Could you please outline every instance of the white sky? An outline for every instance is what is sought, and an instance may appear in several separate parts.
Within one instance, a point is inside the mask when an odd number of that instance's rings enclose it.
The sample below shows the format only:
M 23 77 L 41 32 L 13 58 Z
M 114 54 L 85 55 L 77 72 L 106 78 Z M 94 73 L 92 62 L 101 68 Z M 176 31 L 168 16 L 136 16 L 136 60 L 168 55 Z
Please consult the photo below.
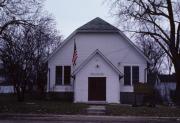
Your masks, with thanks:
M 52 14 L 55 19 L 57 24 L 57 28 L 64 37 L 66 37 L 71 33 L 77 28 L 81 26 L 87 22 L 97 17 L 99 17 L 103 19 L 112 24 L 114 24 L 115 20 L 116 19 L 112 17 L 109 12 L 109 7 L 107 4 L 107 2 L 105 3 L 104 4 L 105 0 L 46 0 L 45 3 L 44 9 L 48 11 L 51 15 Z

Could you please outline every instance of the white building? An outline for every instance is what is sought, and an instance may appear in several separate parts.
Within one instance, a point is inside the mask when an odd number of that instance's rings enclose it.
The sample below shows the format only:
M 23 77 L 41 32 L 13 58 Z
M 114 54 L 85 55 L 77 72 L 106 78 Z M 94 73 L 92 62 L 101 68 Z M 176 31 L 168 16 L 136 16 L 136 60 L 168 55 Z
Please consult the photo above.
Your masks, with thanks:
M 96 18 L 91 21 L 77 29 L 52 53 L 48 59 L 48 66 L 49 70 L 48 74 L 47 91 L 50 92 L 56 92 L 63 96 L 72 96 L 74 102 L 89 103 L 93 102 L 118 103 L 124 103 L 128 102 L 129 95 L 132 95 L 133 91 L 133 83 L 138 82 L 146 82 L 147 76 L 146 70 L 147 68 L 147 63 L 150 62 L 148 59 L 120 30 L 99 18 Z M 77 51 L 78 57 L 76 61 L 76 65 L 73 67 L 72 63 L 72 59 L 74 50 L 74 44 L 76 44 Z

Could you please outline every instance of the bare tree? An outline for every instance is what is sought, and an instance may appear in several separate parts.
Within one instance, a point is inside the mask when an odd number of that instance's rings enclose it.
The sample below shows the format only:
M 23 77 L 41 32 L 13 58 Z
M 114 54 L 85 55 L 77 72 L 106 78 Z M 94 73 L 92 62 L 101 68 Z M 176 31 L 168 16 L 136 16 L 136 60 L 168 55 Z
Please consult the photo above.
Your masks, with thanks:
M 19 97 L 23 97 L 23 95 L 21 95 L 21 92 L 24 92 L 26 83 L 27 82 L 23 80 L 26 80 L 27 76 L 26 77 L 24 73 L 26 66 L 25 68 L 24 59 L 22 59 L 26 56 L 22 53 L 24 52 L 21 48 L 21 46 L 24 46 L 24 42 L 19 42 L 22 41 L 23 34 L 21 30 L 22 30 L 23 26 L 34 26 L 32 24 L 34 17 L 38 15 L 40 10 L 41 10 L 42 0 L 0 0 L 0 38 L 1 44 L 0 48 L 1 54 L 1 60 L 5 63 L 12 63 L 11 66 L 9 64 L 5 64 L 5 67 L 9 70 L 8 73 L 11 74 L 11 81 L 15 82 L 16 80 L 16 85 L 14 82 L 14 88 L 15 86 L 18 96 Z M 23 99 L 19 98 L 19 100 Z M 24 65 L 23 67 L 21 66 Z
M 127 23 L 132 27 L 127 29 L 128 31 L 135 32 L 138 36 L 138 34 L 142 34 L 145 36 L 150 38 L 160 45 L 161 47 L 171 60 L 174 66 L 176 74 L 177 85 L 176 88 L 176 93 L 177 101 L 180 102 L 180 42 L 180 1 L 178 0 L 130 0 L 126 1 L 122 0 L 113 0 L 113 4 L 115 7 L 114 11 L 115 9 L 116 14 L 122 22 Z
M 165 53 L 161 47 L 155 42 L 151 39 L 147 38 L 149 37 L 145 37 L 142 35 L 138 35 L 140 36 L 136 37 L 136 43 L 137 45 L 143 52 L 152 62 L 151 64 L 148 64 L 148 68 L 147 70 L 148 74 L 147 79 L 148 84 L 152 85 L 153 86 L 154 86 L 158 79 L 158 75 L 162 72 L 162 66 L 164 63 Z
M 3 35 L 3 34 L 6 30 L 10 26 L 25 24 L 29 24 L 29 22 L 31 19 L 30 17 L 36 13 L 41 10 L 42 0 L 0 0 L 0 32 L 0 36 Z
M 26 29 L 27 33 L 25 41 L 26 40 L 30 40 L 31 46 L 28 52 L 33 52 L 33 56 L 32 57 L 31 56 L 29 61 L 32 62 L 33 70 L 31 76 L 32 74 L 34 79 L 33 82 L 34 82 L 36 86 L 38 91 L 42 94 L 44 91 L 47 80 L 46 81 L 47 69 L 47 65 L 45 62 L 45 61 L 51 52 L 60 44 L 61 38 L 61 37 L 55 27 L 55 25 L 54 20 L 50 17 L 42 17 L 38 20 L 37 21 L 37 25 L 34 27 L 30 29 L 28 28 Z
M 61 38 L 58 34 L 58 32 L 55 28 L 53 19 L 49 17 L 40 17 L 31 24 L 35 26 L 23 25 L 19 26 L 13 26 L 8 28 L 8 34 L 4 33 L 4 34 L 1 40 L 0 57 L 4 63 L 6 71 L 7 72 L 11 82 L 13 83 L 16 93 L 17 93 L 18 101 L 23 101 L 24 99 L 24 95 L 27 90 L 27 88 L 31 86 L 36 88 L 40 93 L 44 92 L 45 87 L 46 83 L 47 64 L 44 62 L 45 60 L 53 49 L 52 50 L 52 46 L 53 44 L 57 44 L 59 43 Z
M 165 57 L 165 53 L 163 49 L 155 42 L 151 39 L 145 37 L 139 36 L 141 37 L 137 37 L 136 41 L 137 39 L 136 43 L 138 46 L 143 52 L 152 62 L 149 67 L 150 67 L 149 69 L 151 73 L 160 73 L 161 71 L 161 66 L 163 62 L 163 58 Z

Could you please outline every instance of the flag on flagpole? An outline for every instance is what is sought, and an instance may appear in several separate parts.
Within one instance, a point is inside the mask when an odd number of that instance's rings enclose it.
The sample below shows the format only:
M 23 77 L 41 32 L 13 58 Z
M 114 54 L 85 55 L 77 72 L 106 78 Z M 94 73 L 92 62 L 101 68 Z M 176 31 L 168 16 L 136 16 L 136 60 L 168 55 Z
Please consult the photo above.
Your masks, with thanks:
M 76 61 L 78 57 L 76 46 L 76 43 L 74 39 L 74 49 L 72 61 L 73 66 L 77 65 L 76 64 Z

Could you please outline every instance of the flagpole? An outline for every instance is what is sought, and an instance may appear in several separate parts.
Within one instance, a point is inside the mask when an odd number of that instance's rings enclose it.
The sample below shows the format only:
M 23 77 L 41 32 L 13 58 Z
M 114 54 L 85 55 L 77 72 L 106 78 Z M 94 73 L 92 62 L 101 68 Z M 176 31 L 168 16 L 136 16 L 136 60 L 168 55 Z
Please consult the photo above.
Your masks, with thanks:
M 73 103 L 75 100 L 75 80 L 74 75 L 75 77 L 74 72 L 74 68 L 75 70 L 73 62 L 73 58 L 72 59 L 72 76 L 73 82 L 72 80 L 73 84 L 72 82 L 73 90 Z M 74 48 L 73 50 L 73 56 L 74 58 Z M 75 42 L 75 39 L 74 40 Z
M 72 83 L 74 95 L 73 96 L 73 103 L 75 100 L 75 74 L 74 73 L 76 64 L 77 56 L 77 52 L 75 39 L 74 37 L 74 48 L 72 62 L 72 73 L 73 83 Z
M 75 68 L 73 64 L 72 63 L 72 68 L 73 70 L 72 75 L 73 73 L 72 77 L 73 81 L 72 86 L 73 84 L 73 103 L 75 100 L 75 79 L 74 70 Z

